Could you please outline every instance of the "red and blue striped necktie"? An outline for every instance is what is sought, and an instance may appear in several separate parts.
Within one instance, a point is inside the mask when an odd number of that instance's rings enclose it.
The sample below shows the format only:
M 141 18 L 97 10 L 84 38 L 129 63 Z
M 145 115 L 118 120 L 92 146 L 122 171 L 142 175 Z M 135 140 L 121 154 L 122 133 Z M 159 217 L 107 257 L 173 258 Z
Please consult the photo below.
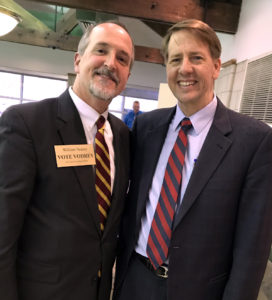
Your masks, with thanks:
M 187 145 L 187 132 L 192 126 L 190 119 L 184 118 L 181 122 L 181 127 L 177 138 L 168 160 L 161 190 L 158 202 L 152 223 L 148 239 L 146 252 L 154 268 L 157 269 L 167 259 L 168 253 L 168 249 L 171 239 L 173 219 L 181 184 L 182 173 Z

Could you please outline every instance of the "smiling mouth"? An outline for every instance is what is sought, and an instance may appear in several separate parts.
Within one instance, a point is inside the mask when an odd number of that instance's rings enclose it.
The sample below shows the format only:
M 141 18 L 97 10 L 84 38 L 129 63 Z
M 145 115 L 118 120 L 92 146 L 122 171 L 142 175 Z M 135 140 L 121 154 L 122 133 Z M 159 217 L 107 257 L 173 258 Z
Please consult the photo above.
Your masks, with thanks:
M 94 70 L 93 74 L 102 78 L 104 78 L 108 79 L 112 81 L 116 84 L 116 87 L 119 83 L 119 80 L 115 74 L 109 70 L 104 68 L 102 69 L 98 69 Z
M 105 75 L 101 74 L 95 74 L 95 76 L 97 76 L 98 81 L 99 79 L 100 84 L 106 85 L 109 86 L 114 85 L 116 88 L 118 85 L 118 83 L 110 76 Z
M 102 78 L 104 78 L 115 82 L 116 83 L 114 79 L 111 77 L 107 75 L 101 74 L 95 74 L 98 76 Z
M 179 81 L 178 84 L 179 86 L 184 87 L 192 86 L 196 84 L 198 82 L 196 81 Z

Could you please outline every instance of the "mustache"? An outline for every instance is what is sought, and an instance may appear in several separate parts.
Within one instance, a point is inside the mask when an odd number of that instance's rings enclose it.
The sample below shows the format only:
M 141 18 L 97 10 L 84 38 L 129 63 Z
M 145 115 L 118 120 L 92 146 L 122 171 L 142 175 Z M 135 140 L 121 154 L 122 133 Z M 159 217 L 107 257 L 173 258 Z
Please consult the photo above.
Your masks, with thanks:
M 93 72 L 94 75 L 102 75 L 107 76 L 116 83 L 117 86 L 119 83 L 119 79 L 115 73 L 110 70 L 106 67 L 100 67 L 102 68 L 95 69 Z

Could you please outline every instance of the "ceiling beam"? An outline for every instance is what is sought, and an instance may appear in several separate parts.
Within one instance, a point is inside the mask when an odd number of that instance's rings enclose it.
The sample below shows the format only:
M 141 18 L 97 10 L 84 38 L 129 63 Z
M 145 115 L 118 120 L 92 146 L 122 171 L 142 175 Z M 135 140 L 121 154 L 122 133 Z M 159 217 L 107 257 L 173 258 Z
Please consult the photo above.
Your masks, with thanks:
M 161 23 L 150 21 L 143 21 L 143 23 L 147 25 L 149 27 L 159 35 L 162 37 L 166 35 L 167 31 L 171 26 L 171 24 Z
M 74 9 L 69 9 L 67 13 L 64 14 L 62 18 L 58 21 L 56 27 L 56 31 L 60 34 L 67 34 L 73 30 L 78 24 L 78 21 L 76 17 L 76 10 Z
M 29 45 L 76 52 L 80 37 L 72 36 L 68 34 L 78 23 L 75 9 L 70 9 L 57 24 L 57 32 L 53 31 L 32 15 L 23 8 L 11 0 L 4 0 L 9 4 L 8 7 L 22 16 L 23 21 L 12 31 L 8 34 L 0 37 L 0 41 L 5 41 L 25 44 Z M 160 64 L 163 64 L 163 59 L 159 49 L 135 45 L 135 60 L 137 61 Z
M 160 49 L 147 47 L 141 46 L 137 46 L 136 44 L 135 49 L 135 60 L 138 61 L 152 63 L 160 64 L 164 64 L 164 60 L 162 55 L 161 54 Z
M 42 32 L 34 29 L 28 29 L 22 28 L 17 26 L 13 31 L 6 35 L 0 37 L 0 41 L 5 41 L 26 44 L 33 46 L 37 46 L 63 50 L 70 51 L 77 51 L 77 46 L 80 38 L 65 34 L 61 35 L 51 30 L 46 31 Z
M 61 50 L 70 51 L 76 52 L 80 37 L 77 37 L 65 34 L 60 35 L 60 34 L 50 30 L 41 32 L 37 30 L 33 29 L 25 29 L 20 27 L 16 27 L 13 31 L 8 34 L 4 36 L 0 37 L 0 41 L 5 41 L 26 44 L 34 46 L 38 46 Z M 139 46 L 135 46 L 135 60 L 137 61 L 146 62 L 150 63 L 163 64 L 163 58 L 161 54 L 159 49 L 147 47 Z
M 204 21 L 207 23 L 216 31 L 230 33 L 236 33 L 237 31 L 240 13 L 241 7 L 241 2 L 240 5 L 238 4 L 222 2 L 210 1 L 210 3 L 205 11 L 203 22 Z
M 213 0 L 214 1 L 192 0 L 125 0 L 114 0 L 116 1 L 108 0 L 34 0 L 38 2 L 48 3 L 61 6 L 90 10 L 137 18 L 143 20 L 155 21 L 161 23 L 165 23 L 172 24 L 187 18 L 193 18 L 205 21 L 213 27 L 217 31 L 231 33 L 235 33 L 237 30 L 241 5 L 241 3 L 231 2 L 225 2 Z M 202 5 L 202 3 L 207 3 L 206 5 Z

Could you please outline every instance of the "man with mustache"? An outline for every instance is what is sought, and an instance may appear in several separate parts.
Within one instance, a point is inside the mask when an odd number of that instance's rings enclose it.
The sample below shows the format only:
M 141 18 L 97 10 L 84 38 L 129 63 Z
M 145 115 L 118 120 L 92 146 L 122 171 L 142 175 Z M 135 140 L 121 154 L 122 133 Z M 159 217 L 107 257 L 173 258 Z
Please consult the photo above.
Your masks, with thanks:
M 124 198 L 128 186 L 129 164 L 129 130 L 123 122 L 108 112 L 108 107 L 112 99 L 124 89 L 134 60 L 134 48 L 132 39 L 123 25 L 113 20 L 88 28 L 80 41 L 74 63 L 76 78 L 73 86 L 58 97 L 34 103 L 15 106 L 3 113 L 0 122 L 0 288 L 1 298 L 11 300 L 108 300 L 110 295 L 112 271 L 118 239 L 120 218 L 123 210 Z
M 270 127 L 261 122 L 230 110 L 224 106 L 214 93 L 214 81 L 219 75 L 221 64 L 220 58 L 221 48 L 220 42 L 214 31 L 205 23 L 198 20 L 183 20 L 170 28 L 163 41 L 163 50 L 169 87 L 177 99 L 177 106 L 153 111 L 137 117 L 132 132 L 132 174 L 120 238 L 120 252 L 118 252 L 115 300 L 256 300 L 270 251 L 272 236 L 272 131 Z

